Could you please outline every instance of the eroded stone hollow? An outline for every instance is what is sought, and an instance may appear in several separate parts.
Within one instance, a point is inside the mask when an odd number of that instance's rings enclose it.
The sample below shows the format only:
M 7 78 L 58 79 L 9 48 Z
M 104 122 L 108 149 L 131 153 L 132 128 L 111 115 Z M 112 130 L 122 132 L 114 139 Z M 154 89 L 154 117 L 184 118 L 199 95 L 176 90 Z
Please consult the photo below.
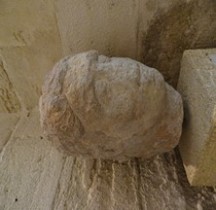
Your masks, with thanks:
M 113 159 L 122 161 L 132 157 L 141 157 L 148 158 L 157 154 L 169 151 L 177 145 L 181 134 L 183 114 L 181 95 L 165 82 L 162 75 L 155 69 L 146 66 L 141 63 L 128 58 L 110 58 L 99 54 L 95 51 L 90 51 L 73 56 L 69 56 L 57 63 L 51 72 L 47 75 L 40 100 L 41 125 L 47 138 L 53 142 L 58 148 L 70 155 L 107 159 Z

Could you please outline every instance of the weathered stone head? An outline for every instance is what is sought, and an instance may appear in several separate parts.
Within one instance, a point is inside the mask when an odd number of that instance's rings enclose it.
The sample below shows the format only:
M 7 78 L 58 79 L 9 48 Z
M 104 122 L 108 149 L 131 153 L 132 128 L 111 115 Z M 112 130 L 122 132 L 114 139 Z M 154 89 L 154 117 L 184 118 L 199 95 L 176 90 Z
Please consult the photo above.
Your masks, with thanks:
M 125 160 L 132 157 L 141 157 L 148 158 L 154 155 L 168 151 L 175 147 L 178 143 L 181 133 L 183 114 L 182 101 L 180 95 L 170 86 L 166 84 L 161 74 L 156 70 L 128 58 L 109 58 L 99 54 L 95 51 L 87 52 L 67 57 L 60 61 L 48 75 L 43 88 L 43 93 L 40 99 L 41 124 L 46 136 L 57 145 L 56 146 L 70 155 L 79 155 L 96 158 L 108 159 Z

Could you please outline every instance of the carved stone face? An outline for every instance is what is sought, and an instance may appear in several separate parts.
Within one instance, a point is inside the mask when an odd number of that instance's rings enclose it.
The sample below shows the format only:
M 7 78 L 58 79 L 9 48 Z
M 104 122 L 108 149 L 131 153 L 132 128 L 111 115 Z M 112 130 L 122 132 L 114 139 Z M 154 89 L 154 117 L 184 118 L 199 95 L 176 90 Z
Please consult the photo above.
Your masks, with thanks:
M 59 148 L 71 155 L 81 155 L 96 158 L 123 160 L 133 157 L 143 157 L 147 158 L 159 153 L 165 152 L 170 150 L 177 145 L 181 132 L 183 114 L 181 97 L 173 88 L 166 84 L 161 74 L 156 70 L 128 58 L 109 58 L 99 54 L 95 50 L 62 59 L 47 76 L 43 89 L 43 93 L 40 100 L 41 124 L 47 137 Z

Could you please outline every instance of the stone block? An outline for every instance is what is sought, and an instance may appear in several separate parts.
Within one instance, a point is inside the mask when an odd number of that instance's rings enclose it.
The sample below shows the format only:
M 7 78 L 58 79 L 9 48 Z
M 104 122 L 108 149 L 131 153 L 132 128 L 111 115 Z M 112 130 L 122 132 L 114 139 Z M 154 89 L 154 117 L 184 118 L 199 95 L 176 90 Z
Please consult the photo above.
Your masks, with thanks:
M 185 51 L 182 59 L 180 76 L 177 88 L 183 98 L 185 113 L 185 117 L 183 125 L 183 131 L 179 146 L 182 158 L 188 179 L 191 185 L 200 186 L 202 185 L 207 186 L 212 186 L 216 185 L 216 60 L 216 49 L 207 49 L 203 50 L 191 50 Z
M 181 134 L 183 114 L 181 95 L 165 82 L 163 76 L 156 70 L 134 60 L 128 58 L 108 57 L 101 55 L 96 51 L 89 51 L 73 56 L 69 56 L 59 62 L 47 76 L 44 85 L 40 102 L 41 124 L 46 135 L 56 146 L 68 154 L 78 156 L 80 155 L 93 158 L 112 159 L 123 161 L 135 157 L 139 157 L 148 158 L 154 155 L 166 152 L 172 150 L 178 143 Z
M 0 113 L 14 113 L 20 111 L 21 108 L 20 103 L 14 89 L 12 84 L 9 78 L 3 62 L 0 56 Z

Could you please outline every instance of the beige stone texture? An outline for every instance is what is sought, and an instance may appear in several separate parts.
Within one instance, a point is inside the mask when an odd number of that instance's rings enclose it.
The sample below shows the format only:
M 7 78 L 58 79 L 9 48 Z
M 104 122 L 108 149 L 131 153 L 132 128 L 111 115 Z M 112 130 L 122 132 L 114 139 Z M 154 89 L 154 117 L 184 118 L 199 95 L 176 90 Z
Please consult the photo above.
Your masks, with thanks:
M 55 2 L 57 13 L 57 20 L 61 37 L 64 55 L 74 54 L 94 49 L 100 52 L 100 54 L 104 54 L 109 56 L 124 57 L 129 57 L 138 60 L 142 60 L 143 43 L 144 35 L 146 32 L 150 23 L 156 14 L 160 11 L 165 11 L 172 6 L 179 2 L 176 0 L 170 0 L 166 1 L 156 0 L 141 0 L 123 1 L 107 0 L 103 1 L 99 0 L 63 0 L 65 1 L 57 0 Z
M 0 132 L 1 136 L 0 143 L 0 153 L 4 149 L 7 143 L 11 137 L 12 134 L 18 122 L 20 117 L 19 114 L 15 113 L 11 114 L 13 113 L 7 114 L 9 113 L 0 113 Z
M 171 5 L 165 8 L 156 10 L 152 19 L 150 19 L 149 24 L 145 27 L 146 31 L 143 36 L 143 41 L 142 62 L 149 66 L 156 68 L 164 75 L 166 81 L 176 87 L 180 70 L 180 65 L 183 52 L 188 49 L 196 49 L 216 47 L 216 38 L 215 34 L 216 28 L 216 23 L 215 19 L 216 15 L 216 1 L 212 0 L 178 0 Z M 166 4 L 171 1 L 160 1 L 160 3 L 155 1 L 150 0 L 147 2 L 155 2 L 157 5 Z
M 216 40 L 215 36 L 216 26 L 214 19 L 216 15 L 216 1 L 212 0 L 168 0 L 164 1 L 158 0 L 139 0 L 123 1 L 107 0 L 103 1 L 99 0 L 56 0 L 56 15 L 62 43 L 64 56 L 78 53 L 93 49 L 98 50 L 100 54 L 119 57 L 129 57 L 141 61 L 151 67 L 158 69 L 169 83 L 176 87 L 180 68 L 180 63 L 182 55 L 185 49 L 204 48 L 216 46 Z
M 148 210 L 161 209 L 172 210 L 203 209 L 210 210 L 215 208 L 216 196 L 216 190 L 207 188 L 193 188 L 189 186 L 185 176 L 178 156 L 173 152 L 162 155 L 146 160 L 139 158 L 132 159 L 123 163 L 112 161 L 97 160 L 77 158 L 70 156 L 65 156 L 60 153 L 44 138 L 40 127 L 38 107 L 36 107 L 26 115 L 22 115 L 12 132 L 8 141 L 0 155 L 0 210 L 71 210 L 99 210 L 103 209 L 110 210 L 117 210 L 121 209 L 130 210 L 139 210 L 143 209 Z
M 94 49 L 108 56 L 128 57 L 133 58 L 159 70 L 171 84 L 175 85 L 178 78 L 181 57 L 184 50 L 190 48 L 202 48 L 216 46 L 215 32 L 216 28 L 215 14 L 216 14 L 215 0 L 169 0 L 165 1 L 157 0 L 135 0 L 131 1 L 91 0 L 23 0 L 16 1 L 0 0 L 0 7 L 0 124 L 0 210 L 84 210 L 124 210 L 139 209 L 152 210 L 156 209 L 169 210 L 177 209 L 182 210 L 216 210 L 216 188 L 190 187 L 187 181 L 179 154 L 177 150 L 146 160 L 137 158 L 121 164 L 114 161 L 92 160 L 85 160 L 80 158 L 66 157 L 57 151 L 50 144 L 43 136 L 39 124 L 38 99 L 41 94 L 41 87 L 44 76 L 58 60 L 67 55 Z
M 56 23 L 53 1 L 31 0 L 12 1 L 2 0 L 0 3 L 0 25 L 1 29 L 0 36 L 0 71 L 3 78 L 0 82 L 0 89 L 3 85 L 5 93 L 9 88 L 15 91 L 10 91 L 10 95 L 5 94 L 2 96 L 10 98 L 9 104 L 4 104 L 4 108 L 0 103 L 0 111 L 15 112 L 21 109 L 20 104 L 22 109 L 31 110 L 38 102 L 39 97 L 41 93 L 41 86 L 46 72 L 50 70 L 55 62 L 62 57 L 61 44 L 58 29 Z M 3 104 L 5 102 L 4 97 L 3 99 Z
M 181 94 L 183 98 L 185 110 L 185 118 L 182 137 L 179 145 L 184 164 L 187 174 L 189 180 L 192 185 L 197 185 L 216 186 L 216 154 L 216 137 L 215 133 L 216 121 L 216 69 L 216 65 L 215 61 L 216 55 L 216 49 L 207 49 L 205 50 L 189 50 L 184 53 L 181 66 L 181 70 L 178 85 L 178 90 Z
M 96 51 L 88 51 L 86 52 L 66 57 L 56 64 L 52 71 L 47 75 L 40 100 L 41 124 L 46 136 L 59 148 L 68 154 L 73 155 L 80 155 L 88 157 L 105 159 L 126 160 L 132 157 L 139 157 L 148 158 L 158 154 L 172 150 L 178 143 L 181 134 L 183 115 L 183 111 L 182 102 L 180 94 L 164 81 L 163 76 L 155 69 L 148 67 L 141 63 L 128 58 L 108 57 L 101 55 Z
M 4 64 L 1 59 L 0 62 L 0 113 L 4 113 L 4 112 L 8 113 L 12 113 L 20 111 L 21 107 L 20 103 L 14 89 L 12 84 L 8 77 L 7 72 L 5 68 Z

